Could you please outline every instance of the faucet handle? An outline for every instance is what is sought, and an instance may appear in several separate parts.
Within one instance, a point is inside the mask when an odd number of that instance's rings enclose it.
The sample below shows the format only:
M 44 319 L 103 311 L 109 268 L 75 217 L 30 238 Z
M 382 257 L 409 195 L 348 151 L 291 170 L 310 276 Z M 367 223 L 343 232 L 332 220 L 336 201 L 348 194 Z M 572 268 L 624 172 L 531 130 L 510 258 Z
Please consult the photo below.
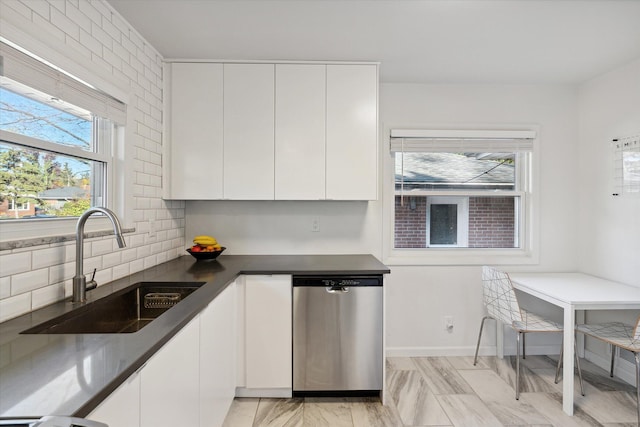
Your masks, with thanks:
M 94 268 L 91 279 L 86 284 L 86 290 L 90 290 L 96 288 L 97 286 L 97 282 L 94 280 L 97 269 L 98 268 Z

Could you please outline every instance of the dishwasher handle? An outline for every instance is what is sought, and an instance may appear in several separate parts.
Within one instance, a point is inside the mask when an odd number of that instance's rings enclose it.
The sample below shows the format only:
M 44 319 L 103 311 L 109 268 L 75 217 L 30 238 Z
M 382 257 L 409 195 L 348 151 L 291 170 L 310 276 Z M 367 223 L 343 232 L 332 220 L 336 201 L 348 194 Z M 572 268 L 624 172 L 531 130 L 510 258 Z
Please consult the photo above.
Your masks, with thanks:
M 334 286 L 326 286 L 325 291 L 326 289 L 326 292 L 331 294 L 342 293 L 346 293 L 350 292 L 350 288 L 346 286 L 343 286 L 338 285 Z

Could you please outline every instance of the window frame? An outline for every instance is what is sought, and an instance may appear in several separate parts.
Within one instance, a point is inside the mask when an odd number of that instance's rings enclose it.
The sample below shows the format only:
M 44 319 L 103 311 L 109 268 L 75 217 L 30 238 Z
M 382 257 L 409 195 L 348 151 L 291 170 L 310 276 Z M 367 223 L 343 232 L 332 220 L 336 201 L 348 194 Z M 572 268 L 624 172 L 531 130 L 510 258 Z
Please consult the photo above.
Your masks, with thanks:
M 97 104 L 116 114 L 118 120 L 112 120 L 115 126 L 109 138 L 110 150 L 110 159 L 107 165 L 107 191 L 104 193 L 108 200 L 106 206 L 117 214 L 124 229 L 134 229 L 133 209 L 134 205 L 133 189 L 131 185 L 133 174 L 133 165 L 126 161 L 126 153 L 130 151 L 125 141 L 134 139 L 134 119 L 128 110 L 130 88 L 128 82 L 105 72 L 94 63 L 78 63 L 79 53 L 68 47 L 62 49 L 55 43 L 42 43 L 39 37 L 34 34 L 18 33 L 10 32 L 0 37 L 0 42 L 42 63 L 36 67 L 44 66 L 52 67 L 69 78 L 74 79 L 88 88 L 87 92 L 98 91 L 120 103 L 124 106 L 123 110 L 103 104 Z M 58 217 L 23 220 L 0 221 L 0 231 L 3 243 L 17 241 L 33 240 L 33 244 L 47 236 L 70 236 L 74 235 L 78 217 Z M 7 73 L 7 61 L 5 57 L 4 70 L 7 77 L 46 93 L 42 88 L 43 80 L 30 71 L 17 79 Z M 99 232 L 112 229 L 108 219 L 94 215 L 89 218 L 85 227 L 85 232 Z M 61 70 L 55 67 L 56 63 L 65 64 L 66 70 Z M 86 92 L 81 92 L 82 99 L 91 101 Z M 16 64 L 12 63 L 10 72 L 16 74 Z M 63 151 L 57 145 L 55 151 Z M 3 46 L 2 55 L 7 52 Z M 20 134 L 19 137 L 30 138 Z M 13 42 L 8 38 L 13 36 Z M 103 114 L 94 112 L 99 116 Z
M 482 191 L 424 190 L 403 193 L 406 197 L 414 195 L 437 197 L 506 196 L 519 197 L 519 202 L 515 208 L 519 219 L 515 225 L 519 248 L 469 248 L 447 247 L 407 248 L 395 248 L 395 152 L 388 150 L 391 146 L 391 129 L 408 128 L 404 126 L 385 125 L 383 134 L 388 144 L 383 155 L 383 237 L 383 261 L 390 265 L 481 265 L 490 263 L 499 265 L 520 264 L 537 264 L 539 260 L 539 217 L 538 212 L 539 198 L 537 189 L 539 185 L 539 127 L 535 125 L 523 125 L 515 126 L 517 130 L 513 131 L 514 126 L 507 125 L 490 129 L 457 129 L 436 132 L 450 132 L 452 136 L 470 136 L 477 135 L 486 137 L 495 134 L 512 133 L 516 135 L 524 130 L 534 135 L 531 151 L 526 155 L 516 157 L 516 186 L 514 190 L 497 191 L 493 192 Z M 418 129 L 431 129 L 426 124 Z

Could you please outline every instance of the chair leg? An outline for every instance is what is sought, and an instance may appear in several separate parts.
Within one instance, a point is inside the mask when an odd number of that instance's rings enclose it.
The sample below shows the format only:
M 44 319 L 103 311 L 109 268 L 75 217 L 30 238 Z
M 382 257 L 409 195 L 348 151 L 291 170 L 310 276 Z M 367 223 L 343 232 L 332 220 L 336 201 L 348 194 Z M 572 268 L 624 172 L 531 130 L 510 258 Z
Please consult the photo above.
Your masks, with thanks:
M 636 368 L 636 385 L 637 391 L 636 389 L 637 405 L 638 425 L 640 425 L 640 353 L 636 352 L 637 353 L 634 353 Z
M 526 333 L 523 333 L 522 336 L 522 358 L 525 359 L 526 359 L 526 344 L 525 346 L 526 338 Z
M 563 354 L 564 346 L 562 342 L 561 345 L 561 349 L 557 366 L 556 371 L 556 373 L 554 383 L 558 384 L 561 368 L 562 368 L 563 360 Z
M 614 376 L 614 367 L 615 355 L 615 351 L 616 347 L 612 344 L 610 344 L 611 354 L 610 376 L 612 379 Z
M 517 331 L 517 338 L 516 347 L 517 351 L 516 366 L 516 380 L 515 384 L 516 392 L 516 400 L 519 400 L 520 384 L 520 340 L 521 332 Z
M 577 344 L 574 340 L 574 353 L 576 362 L 576 366 L 578 373 L 580 384 L 581 392 L 582 396 L 585 396 L 584 388 L 579 359 L 579 356 L 577 350 Z M 554 383 L 558 384 L 560 372 L 563 364 L 563 358 L 564 346 L 562 341 L 561 345 L 561 349 L 559 357 L 559 360 L 557 365 L 555 378 Z
M 577 344 L 575 339 L 574 342 L 574 352 L 576 364 L 576 366 L 578 373 L 580 384 L 581 392 L 582 396 L 585 396 L 584 388 L 579 359 L 579 356 L 577 350 Z
M 484 317 L 482 319 L 480 329 L 478 337 L 477 344 L 475 352 L 474 361 L 473 365 L 475 366 L 477 363 L 477 359 L 478 355 L 479 347 L 481 340 L 482 333 L 485 320 L 490 319 L 489 315 Z

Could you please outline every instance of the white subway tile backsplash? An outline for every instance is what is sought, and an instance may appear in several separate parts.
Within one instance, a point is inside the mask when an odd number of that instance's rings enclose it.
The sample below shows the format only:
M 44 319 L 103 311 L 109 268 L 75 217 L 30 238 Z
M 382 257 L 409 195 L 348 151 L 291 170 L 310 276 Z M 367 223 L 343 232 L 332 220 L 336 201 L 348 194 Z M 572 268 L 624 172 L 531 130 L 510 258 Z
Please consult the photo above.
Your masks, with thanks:
M 144 269 L 152 267 L 158 264 L 157 257 L 155 254 L 149 256 L 144 259 Z
M 11 278 L 12 277 L 8 276 L 6 277 L 0 278 L 0 299 L 8 298 L 11 294 Z
M 93 6 L 93 2 L 85 0 L 80 1 L 78 6 L 80 11 L 84 14 L 94 22 L 100 24 L 102 19 L 102 16 L 98 10 Z
M 82 29 L 87 32 L 91 32 L 91 20 L 85 14 L 81 12 L 78 5 L 73 5 L 69 3 L 66 8 L 66 15 L 70 20 L 76 24 Z
M 112 281 L 113 279 L 112 273 L 112 269 L 110 268 L 103 268 L 97 270 L 95 275 L 95 279 L 99 286 L 102 285 L 106 284 Z M 91 274 L 89 274 L 87 278 L 91 278 Z
M 51 8 L 50 12 L 51 16 L 51 23 L 64 32 L 68 36 L 73 38 L 78 41 L 80 37 L 80 27 L 70 19 L 62 12 L 56 8 Z
M 67 262 L 67 263 L 56 265 L 49 268 L 49 283 L 56 283 L 71 279 L 72 279 L 75 274 L 75 262 Z
M 122 260 L 122 252 L 118 250 L 117 251 L 107 254 L 105 254 L 102 258 L 102 260 L 103 268 L 112 267 L 120 264 Z
M 130 263 L 130 274 L 132 274 L 143 270 L 144 268 L 144 260 L 142 259 L 136 259 Z
M 0 277 L 10 276 L 11 275 L 28 271 L 31 269 L 31 252 L 21 252 L 19 253 L 13 253 L 0 255 Z
M 131 247 L 136 247 L 140 246 L 144 244 L 144 235 L 142 234 L 138 234 L 131 236 L 130 243 L 131 241 Z
M 54 246 L 46 249 L 36 250 L 32 252 L 32 268 L 36 269 L 53 266 L 54 265 L 64 263 L 66 260 L 66 247 L 62 246 Z
M 108 5 L 107 7 L 107 3 L 102 0 L 85 0 L 89 2 L 90 2 L 97 11 L 101 14 L 103 18 L 101 19 L 106 19 L 111 20 L 111 16 L 114 12 L 112 10 Z
M 57 284 L 51 285 L 43 287 L 32 292 L 32 309 L 37 309 L 56 302 L 61 300 L 65 298 L 65 290 L 64 283 L 59 283 Z
M 98 240 L 92 242 L 92 249 L 90 253 L 92 257 L 94 257 L 112 252 L 113 248 L 113 239 L 109 238 L 110 239 Z
M 115 280 L 126 276 L 130 274 L 130 267 L 129 263 L 121 263 L 121 264 L 113 266 L 112 270 L 113 280 Z
M 0 15 L 4 16 L 5 14 L 10 13 L 17 13 L 21 15 L 25 18 L 31 20 L 31 13 L 32 13 L 31 9 L 24 4 L 15 0 L 14 2 L 4 2 L 0 7 Z M 47 9 L 48 14 L 48 5 L 44 5 Z
M 54 8 L 58 10 L 63 13 L 65 13 L 66 7 L 66 0 L 48 0 L 52 7 L 52 9 Z
M 94 53 L 102 55 L 103 44 L 90 34 L 90 32 L 84 29 L 80 29 L 80 41 L 79 39 L 80 44 Z
M 0 322 L 4 321 L 28 312 L 31 311 L 31 298 L 32 294 L 30 292 L 14 296 L 4 299 L 0 300 Z
M 122 34 L 115 25 L 112 24 L 111 20 L 109 20 L 103 19 L 102 24 L 102 29 L 107 33 L 108 33 L 112 40 L 117 41 L 119 42 L 122 38 Z
M 49 3 L 44 1 L 38 0 L 21 0 L 22 5 L 29 9 L 38 14 L 43 18 L 48 20 L 50 17 L 49 11 L 50 7 Z M 10 7 L 18 9 L 19 3 L 21 2 L 3 2 L 10 6 Z
M 121 262 L 126 263 L 135 260 L 137 252 L 136 248 L 131 248 L 120 251 L 121 257 Z
M 46 20 L 38 14 L 33 14 L 32 17 L 33 22 L 38 28 L 38 30 L 42 32 L 42 37 L 44 37 L 57 40 L 64 43 L 66 38 L 66 34 L 60 29 L 54 25 L 48 20 Z
M 49 272 L 48 268 L 42 268 L 44 269 L 34 270 L 19 274 L 13 275 L 11 282 L 11 294 L 16 295 L 28 292 L 45 286 L 48 284 Z

